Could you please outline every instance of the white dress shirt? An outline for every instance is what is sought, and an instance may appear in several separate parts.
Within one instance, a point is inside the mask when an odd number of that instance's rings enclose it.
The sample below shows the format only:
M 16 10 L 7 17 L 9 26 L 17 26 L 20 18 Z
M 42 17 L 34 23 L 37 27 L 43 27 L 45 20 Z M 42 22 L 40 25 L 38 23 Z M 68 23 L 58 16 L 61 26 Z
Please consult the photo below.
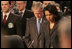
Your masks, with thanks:
M 9 16 L 10 12 L 6 13 L 3 12 L 3 20 L 5 15 L 7 16 L 6 19 L 7 20 Z
M 40 25 L 42 22 L 42 18 L 40 19 L 41 20 L 37 19 L 37 25 L 38 35 L 40 30 Z
M 22 12 L 22 17 L 24 15 L 25 11 L 25 9 L 21 10 L 23 11 L 19 11 L 19 13 Z

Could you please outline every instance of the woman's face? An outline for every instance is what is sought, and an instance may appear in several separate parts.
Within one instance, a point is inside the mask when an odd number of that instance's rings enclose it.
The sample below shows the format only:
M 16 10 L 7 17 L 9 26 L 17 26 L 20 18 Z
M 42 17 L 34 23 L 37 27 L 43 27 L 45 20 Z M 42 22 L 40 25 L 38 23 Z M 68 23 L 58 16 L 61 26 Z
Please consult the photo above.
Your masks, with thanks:
M 45 11 L 45 15 L 46 19 L 50 22 L 53 22 L 54 20 L 54 15 L 49 12 L 50 11 Z

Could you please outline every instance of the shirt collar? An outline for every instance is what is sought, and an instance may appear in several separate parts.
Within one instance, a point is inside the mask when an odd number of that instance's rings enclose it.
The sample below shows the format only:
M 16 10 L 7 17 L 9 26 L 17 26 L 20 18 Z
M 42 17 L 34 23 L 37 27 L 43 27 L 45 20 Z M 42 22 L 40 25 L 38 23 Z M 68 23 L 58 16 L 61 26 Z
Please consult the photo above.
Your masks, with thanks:
M 22 12 L 24 13 L 25 11 L 25 9 L 21 10 L 23 11 L 19 11 L 19 13 Z
M 3 12 L 3 17 L 5 15 L 9 16 L 10 12 L 6 13 Z
M 7 19 L 10 13 L 10 11 L 6 13 L 3 12 L 3 18 L 4 20 L 4 16 L 7 15 L 7 18 L 5 19 Z
M 40 23 L 42 23 L 42 17 L 40 20 Z M 39 19 L 37 17 L 36 21 L 37 19 L 37 23 Z

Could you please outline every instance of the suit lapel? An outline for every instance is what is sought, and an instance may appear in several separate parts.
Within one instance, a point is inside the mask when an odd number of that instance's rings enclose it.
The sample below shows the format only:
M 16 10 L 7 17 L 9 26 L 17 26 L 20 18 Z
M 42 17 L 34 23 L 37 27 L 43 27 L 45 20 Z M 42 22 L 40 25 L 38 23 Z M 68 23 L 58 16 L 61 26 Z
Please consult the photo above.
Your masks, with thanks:
M 23 15 L 23 17 L 25 17 L 26 19 L 27 15 L 26 17 L 27 12 L 26 8 Z
M 12 14 L 10 13 L 7 20 L 7 23 L 11 21 L 9 20 L 12 20 L 11 16 L 12 18 Z
M 57 22 L 56 22 L 53 28 L 50 33 L 52 35 L 53 34 L 56 29 L 57 31 Z
M 38 38 L 38 34 L 37 27 L 36 18 L 34 16 L 33 20 L 33 24 L 34 26 L 33 25 L 35 32 L 35 34 Z

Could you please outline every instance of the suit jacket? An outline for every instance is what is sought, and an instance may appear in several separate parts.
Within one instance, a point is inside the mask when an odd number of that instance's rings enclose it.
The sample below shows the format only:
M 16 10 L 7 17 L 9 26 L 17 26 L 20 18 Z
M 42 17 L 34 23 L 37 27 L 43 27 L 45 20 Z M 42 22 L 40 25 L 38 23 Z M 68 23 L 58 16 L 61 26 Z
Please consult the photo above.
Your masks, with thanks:
M 38 34 L 36 22 L 36 18 L 34 17 L 30 19 L 27 21 L 27 24 L 25 36 L 25 42 L 27 46 L 31 45 L 32 43 L 32 48 L 40 48 L 40 45 L 41 41 L 40 43 L 41 39 L 40 41 L 41 35 L 41 33 Z M 34 43 L 31 42 L 35 41 L 34 42 Z
M 31 12 L 31 11 L 26 9 L 24 13 L 23 18 L 19 17 L 21 18 L 21 23 L 20 21 L 22 28 L 21 26 L 22 30 L 22 36 L 24 36 L 25 35 L 26 27 L 27 18 L 30 18 L 34 16 L 33 12 Z M 20 15 L 17 9 L 17 11 L 18 12 L 14 13 Z
M 32 11 L 30 10 L 28 10 L 26 9 L 23 16 L 26 18 L 32 18 L 34 15 Z M 17 8 L 15 11 L 15 14 L 21 15 L 20 14 Z
M 48 21 L 46 20 L 45 20 L 42 25 L 41 31 L 42 33 L 42 37 L 41 35 L 42 42 L 41 46 L 45 48 L 50 48 L 51 47 L 55 48 L 59 48 L 59 44 L 58 35 L 58 29 L 57 31 L 58 24 L 57 26 L 58 22 L 56 22 L 53 28 L 54 29 L 50 29 L 50 27 L 48 26 L 50 26 Z
M 11 13 L 10 13 L 5 25 L 3 22 L 3 18 L 2 20 L 3 16 L 1 14 L 1 27 L 5 30 L 7 35 L 13 35 L 17 34 L 20 35 L 21 33 L 21 28 L 20 21 L 18 17 L 19 16 Z M 4 34 L 5 34 L 5 33 L 4 32 Z

